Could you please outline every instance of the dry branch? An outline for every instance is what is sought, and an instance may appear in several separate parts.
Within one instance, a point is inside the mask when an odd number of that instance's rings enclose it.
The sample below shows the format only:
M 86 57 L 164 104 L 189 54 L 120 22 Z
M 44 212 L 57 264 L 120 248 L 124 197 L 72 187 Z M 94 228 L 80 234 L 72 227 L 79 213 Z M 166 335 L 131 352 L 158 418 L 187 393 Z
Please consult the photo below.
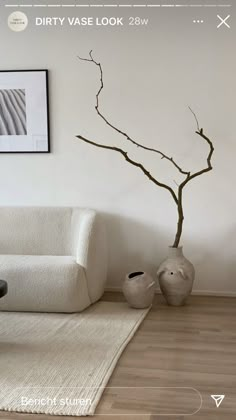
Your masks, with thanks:
M 121 130 L 111 123 L 109 121 L 100 110 L 99 105 L 99 97 L 104 87 L 103 76 L 103 70 L 101 64 L 93 59 L 92 49 L 89 54 L 89 58 L 85 58 L 77 57 L 81 60 L 91 62 L 99 68 L 100 76 L 100 87 L 96 95 L 96 103 L 95 108 L 97 113 L 103 120 L 106 124 L 118 133 L 125 137 L 127 141 L 145 150 L 159 154 L 161 158 L 167 160 L 174 165 L 177 170 L 183 175 L 185 175 L 185 179 L 179 185 L 174 181 L 178 188 L 177 193 L 168 185 L 157 180 L 141 163 L 134 160 L 129 157 L 127 152 L 118 147 L 105 145 L 88 139 L 81 135 L 77 135 L 76 137 L 81 140 L 96 147 L 115 151 L 122 155 L 128 163 L 139 168 L 148 179 L 156 185 L 169 191 L 176 205 L 177 205 L 178 215 L 177 229 L 174 242 L 173 247 L 178 247 L 182 233 L 184 217 L 183 206 L 183 189 L 191 180 L 203 174 L 212 170 L 212 164 L 211 162 L 214 149 L 212 141 L 205 134 L 200 126 L 196 115 L 193 110 L 189 107 L 190 110 L 193 115 L 196 122 L 197 128 L 196 134 L 200 136 L 209 146 L 210 150 L 207 159 L 207 167 L 204 168 L 194 173 L 182 169 L 173 158 L 168 156 L 159 150 L 152 148 L 146 146 L 133 140 L 128 134 Z
M 127 152 L 120 148 L 101 144 L 88 139 L 80 135 L 75 136 L 85 142 L 100 148 L 111 150 L 115 151 L 121 154 L 122 154 L 126 161 L 135 166 L 141 169 L 141 170 L 152 182 L 160 187 L 167 189 L 171 194 L 176 204 L 178 204 L 177 196 L 172 188 L 165 184 L 160 182 L 154 178 L 146 168 L 140 163 L 136 161 L 135 161 L 129 157 Z
M 99 69 L 100 75 L 100 87 L 96 95 L 96 103 L 95 108 L 98 115 L 103 119 L 106 124 L 118 133 L 125 137 L 125 138 L 133 144 L 142 149 L 156 153 L 160 155 L 162 159 L 166 159 L 178 169 L 180 173 L 184 175 L 188 175 L 190 173 L 189 172 L 182 169 L 176 162 L 173 158 L 168 156 L 162 152 L 154 148 L 148 147 L 136 141 L 130 137 L 127 133 L 116 127 L 116 126 L 109 122 L 109 121 L 100 110 L 99 105 L 99 97 L 104 87 L 103 76 L 103 71 L 102 67 L 100 63 L 94 60 L 92 53 L 92 49 L 89 53 L 90 58 L 83 58 L 78 56 L 79 60 L 86 61 L 94 63 Z

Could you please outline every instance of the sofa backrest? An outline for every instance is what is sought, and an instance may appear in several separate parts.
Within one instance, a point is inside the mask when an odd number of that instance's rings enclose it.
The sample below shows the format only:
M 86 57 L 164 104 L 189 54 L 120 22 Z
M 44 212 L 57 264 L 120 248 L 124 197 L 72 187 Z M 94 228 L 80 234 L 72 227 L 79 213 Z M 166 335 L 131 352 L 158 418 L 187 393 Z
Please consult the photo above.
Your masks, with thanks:
M 66 207 L 0 207 L 0 254 L 38 255 L 71 255 L 71 222 L 74 209 L 77 214 L 80 210 Z

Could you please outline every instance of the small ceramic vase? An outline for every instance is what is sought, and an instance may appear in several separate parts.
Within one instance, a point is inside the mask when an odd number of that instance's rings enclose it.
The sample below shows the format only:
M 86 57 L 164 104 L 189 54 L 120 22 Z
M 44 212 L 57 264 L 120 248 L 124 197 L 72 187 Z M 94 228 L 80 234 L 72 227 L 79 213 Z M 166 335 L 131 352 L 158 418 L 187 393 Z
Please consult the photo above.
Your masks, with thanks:
M 155 291 L 155 282 L 152 277 L 148 274 L 144 272 L 134 272 L 127 274 L 125 280 L 123 284 L 123 292 L 126 299 L 129 305 L 134 308 L 145 308 L 149 307 L 152 303 Z

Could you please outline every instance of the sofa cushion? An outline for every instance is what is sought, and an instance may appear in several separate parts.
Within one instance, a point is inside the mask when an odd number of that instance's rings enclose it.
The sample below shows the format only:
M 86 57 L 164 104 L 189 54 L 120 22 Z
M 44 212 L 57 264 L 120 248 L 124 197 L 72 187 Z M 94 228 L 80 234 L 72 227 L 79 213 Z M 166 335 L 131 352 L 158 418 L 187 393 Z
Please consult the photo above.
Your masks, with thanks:
M 9 311 L 56 312 L 74 312 L 81 311 L 91 304 L 88 294 L 87 285 L 84 269 L 76 262 L 74 257 L 66 256 L 4 255 L 0 255 L 0 279 L 8 281 L 8 294 L 0 300 L 0 310 Z
M 71 245 L 71 220 L 73 212 L 73 208 L 53 207 L 0 207 L 0 254 L 48 255 L 72 255 L 70 251 Z

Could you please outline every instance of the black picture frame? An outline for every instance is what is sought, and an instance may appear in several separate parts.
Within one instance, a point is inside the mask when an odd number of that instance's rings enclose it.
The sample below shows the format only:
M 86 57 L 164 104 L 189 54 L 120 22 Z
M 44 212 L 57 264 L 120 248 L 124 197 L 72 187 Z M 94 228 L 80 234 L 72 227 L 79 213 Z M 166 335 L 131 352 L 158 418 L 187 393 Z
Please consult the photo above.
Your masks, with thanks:
M 50 121 L 49 98 L 49 73 L 48 69 L 22 69 L 18 70 L 0 70 L 0 153 L 51 153 L 50 140 Z

